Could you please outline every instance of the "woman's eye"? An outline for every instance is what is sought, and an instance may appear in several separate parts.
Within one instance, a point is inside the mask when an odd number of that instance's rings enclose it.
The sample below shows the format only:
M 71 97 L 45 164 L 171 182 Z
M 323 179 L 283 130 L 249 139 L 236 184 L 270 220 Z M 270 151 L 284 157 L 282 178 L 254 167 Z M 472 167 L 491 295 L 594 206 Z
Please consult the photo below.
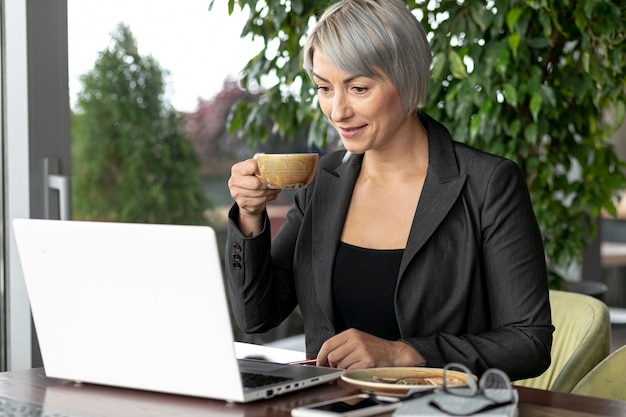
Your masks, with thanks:
M 368 88 L 366 87 L 365 87 L 356 86 L 352 87 L 353 91 L 358 94 L 362 94 L 368 91 Z
M 329 91 L 329 88 L 326 86 L 317 85 L 316 88 L 320 93 L 325 93 Z

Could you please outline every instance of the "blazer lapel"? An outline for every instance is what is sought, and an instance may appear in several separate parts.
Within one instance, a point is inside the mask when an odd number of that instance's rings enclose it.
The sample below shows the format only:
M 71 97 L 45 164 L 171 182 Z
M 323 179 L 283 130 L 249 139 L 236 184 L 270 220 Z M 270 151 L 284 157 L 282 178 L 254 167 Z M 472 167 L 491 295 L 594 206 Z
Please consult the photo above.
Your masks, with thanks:
M 332 309 L 332 302 L 331 279 L 333 271 L 334 259 L 342 231 L 353 189 L 360 167 L 360 157 L 354 154 L 349 160 L 335 168 L 329 167 L 321 168 L 318 172 L 319 178 L 316 182 L 325 186 L 316 188 L 315 192 L 319 194 L 312 201 L 312 258 L 317 261 L 312 265 L 315 286 L 323 312 L 327 312 L 329 321 L 333 324 Z
M 429 168 L 413 221 L 406 249 L 400 266 L 399 277 L 401 277 L 410 262 L 443 220 L 460 195 L 466 180 L 466 173 L 460 174 L 453 143 L 446 127 L 421 112 L 420 117 L 428 132 L 429 154 Z

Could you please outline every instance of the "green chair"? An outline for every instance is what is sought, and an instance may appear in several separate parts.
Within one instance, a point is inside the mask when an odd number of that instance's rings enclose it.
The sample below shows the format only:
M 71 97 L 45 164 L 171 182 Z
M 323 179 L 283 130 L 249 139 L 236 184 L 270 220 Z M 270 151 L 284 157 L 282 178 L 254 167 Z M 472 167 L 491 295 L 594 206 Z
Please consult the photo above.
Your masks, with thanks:
M 555 329 L 551 351 L 551 364 L 545 372 L 537 377 L 516 381 L 515 385 L 569 393 L 580 380 L 596 365 L 609 355 L 610 349 L 610 320 L 608 308 L 603 302 L 590 296 L 572 292 L 550 290 L 550 301 L 552 313 L 552 321 Z
M 622 346 L 607 357 L 592 369 L 574 388 L 571 393 L 575 394 L 626 401 L 626 346 Z

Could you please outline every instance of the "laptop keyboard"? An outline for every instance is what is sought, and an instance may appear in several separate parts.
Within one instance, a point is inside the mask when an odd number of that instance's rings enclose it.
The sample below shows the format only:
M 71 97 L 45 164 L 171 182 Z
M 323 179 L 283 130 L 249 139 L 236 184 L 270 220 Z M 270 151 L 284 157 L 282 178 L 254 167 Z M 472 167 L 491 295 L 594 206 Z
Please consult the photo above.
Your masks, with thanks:
M 241 372 L 242 380 L 244 387 L 249 388 L 256 388 L 277 383 L 285 382 L 293 379 L 293 378 L 278 376 L 262 374 L 253 373 L 249 372 Z

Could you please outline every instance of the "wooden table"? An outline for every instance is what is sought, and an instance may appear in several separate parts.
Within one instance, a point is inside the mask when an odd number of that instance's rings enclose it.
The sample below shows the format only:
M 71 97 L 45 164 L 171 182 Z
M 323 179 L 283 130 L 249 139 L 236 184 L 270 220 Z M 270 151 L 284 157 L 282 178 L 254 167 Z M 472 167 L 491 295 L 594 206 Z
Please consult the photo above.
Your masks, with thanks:
M 335 382 L 274 398 L 247 404 L 231 404 L 220 401 L 86 384 L 78 384 L 68 381 L 46 377 L 42 368 L 30 370 L 0 373 L 0 396 L 27 403 L 43 405 L 44 409 L 42 415 L 51 415 L 57 411 L 61 417 L 166 417 L 197 416 L 210 417 L 217 416 L 230 417 L 273 416 L 288 417 L 294 407 L 357 392 L 354 388 L 342 381 Z M 541 417 L 564 416 L 574 417 L 597 416 L 626 416 L 626 402 L 571 395 L 527 388 L 517 387 L 520 396 L 519 417 Z

